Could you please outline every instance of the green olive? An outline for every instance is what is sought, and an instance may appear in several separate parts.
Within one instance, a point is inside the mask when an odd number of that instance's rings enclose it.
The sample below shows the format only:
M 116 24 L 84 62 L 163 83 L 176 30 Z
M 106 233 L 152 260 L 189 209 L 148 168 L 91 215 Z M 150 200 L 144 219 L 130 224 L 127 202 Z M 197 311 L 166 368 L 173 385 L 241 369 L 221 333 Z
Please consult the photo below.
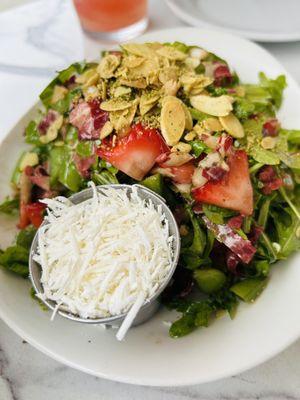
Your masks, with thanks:
M 225 274 L 221 271 L 217 269 L 212 268 L 209 268 L 205 269 L 201 269 L 194 271 L 194 277 L 201 291 L 207 294 L 210 294 L 219 290 L 220 290 L 225 283 L 226 282 L 226 278 Z

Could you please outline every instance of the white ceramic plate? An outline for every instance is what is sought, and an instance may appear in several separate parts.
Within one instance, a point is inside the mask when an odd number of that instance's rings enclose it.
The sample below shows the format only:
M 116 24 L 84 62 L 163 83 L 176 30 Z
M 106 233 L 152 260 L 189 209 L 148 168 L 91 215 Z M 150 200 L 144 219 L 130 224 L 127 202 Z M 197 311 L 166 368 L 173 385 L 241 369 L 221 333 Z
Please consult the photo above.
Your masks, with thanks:
M 214 29 L 220 29 L 253 40 L 268 42 L 279 42 L 296 41 L 300 40 L 300 25 L 299 21 L 300 9 L 300 4 L 299 0 L 227 0 L 165 0 L 174 13 L 185 22 L 193 26 Z
M 141 326 L 131 329 L 124 342 L 116 342 L 114 330 L 104 330 L 100 327 L 83 325 L 58 317 L 51 323 L 49 312 L 43 312 L 29 294 L 29 283 L 10 274 L 0 270 L 0 316 L 14 330 L 27 341 L 45 353 L 67 365 L 100 377 L 130 383 L 148 385 L 175 386 L 201 383 L 232 375 L 254 366 L 277 354 L 300 336 L 300 315 L 299 311 L 300 297 L 299 287 L 300 283 L 299 254 L 273 267 L 271 283 L 254 305 L 241 305 L 234 321 L 226 317 L 218 320 L 209 328 L 196 331 L 187 337 L 177 340 L 169 339 L 168 328 L 163 321 L 169 321 L 176 317 L 164 309 L 150 321 Z M 227 34 L 191 28 L 182 28 L 156 32 L 142 36 L 139 41 L 168 41 L 180 40 L 190 44 L 199 44 L 227 59 L 245 82 L 255 82 L 259 71 L 262 70 L 272 77 L 282 73 L 287 75 L 289 86 L 285 93 L 285 101 L 279 116 L 286 127 L 300 128 L 300 90 L 295 82 L 269 53 L 251 42 Z M 22 133 L 25 126 L 35 112 L 36 105 L 9 133 L 0 148 L 0 170 L 8 172 L 0 175 L 0 191 L 2 197 L 9 192 L 9 176 L 23 145 Z M 9 244 L 13 234 L 14 221 L 1 217 L 0 226 L 0 237 L 2 246 Z

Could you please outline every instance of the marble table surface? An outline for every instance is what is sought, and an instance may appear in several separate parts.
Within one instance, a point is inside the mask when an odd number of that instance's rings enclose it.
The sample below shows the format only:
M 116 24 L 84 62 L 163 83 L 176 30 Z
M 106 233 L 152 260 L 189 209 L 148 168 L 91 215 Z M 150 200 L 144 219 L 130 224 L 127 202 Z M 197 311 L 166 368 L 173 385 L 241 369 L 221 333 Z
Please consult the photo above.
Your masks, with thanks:
M 80 400 L 84 398 L 90 400 L 106 399 L 115 400 L 147 400 L 222 399 L 231 400 L 238 399 L 289 400 L 300 399 L 300 340 L 271 360 L 245 373 L 212 383 L 181 388 L 149 388 L 116 383 L 93 377 L 64 366 L 42 354 L 25 342 L 0 321 L 0 400 Z M 74 60 L 86 57 L 91 59 L 97 56 L 102 45 L 82 36 L 78 23 L 68 0 L 41 0 L 31 3 L 27 0 L 25 7 L 11 9 L 0 13 L 0 140 L 18 118 L 29 108 L 55 69 L 58 69 Z M 280 44 L 263 44 L 271 53 L 275 55 L 300 84 L 300 42 Z M 150 0 L 150 30 L 166 27 L 184 26 L 167 8 L 163 0 Z M 2 2 L 7 8 L 11 0 Z M 13 0 L 14 5 L 23 0 Z

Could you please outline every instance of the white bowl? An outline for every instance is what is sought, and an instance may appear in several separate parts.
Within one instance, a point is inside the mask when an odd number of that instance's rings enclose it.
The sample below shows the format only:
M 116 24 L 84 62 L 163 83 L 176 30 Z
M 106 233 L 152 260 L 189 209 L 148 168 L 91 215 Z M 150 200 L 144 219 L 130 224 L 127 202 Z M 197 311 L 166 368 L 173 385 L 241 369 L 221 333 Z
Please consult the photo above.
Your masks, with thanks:
M 236 317 L 232 322 L 228 317 L 217 320 L 208 329 L 200 329 L 183 338 L 174 340 L 168 337 L 168 326 L 164 321 L 174 320 L 175 314 L 163 309 L 148 322 L 131 330 L 123 343 L 118 343 L 115 338 L 115 332 L 66 320 L 58 316 L 54 321 L 50 322 L 50 314 L 41 310 L 35 301 L 29 295 L 29 282 L 1 270 L 0 275 L 0 316 L 8 325 L 27 341 L 48 355 L 67 365 L 100 377 L 130 383 L 146 385 L 175 386 L 201 383 L 233 375 L 259 364 L 281 351 L 300 336 L 300 315 L 299 311 L 300 297 L 300 255 L 297 254 L 273 267 L 269 285 L 258 300 L 252 305 L 241 304 Z M 156 32 L 142 36 L 138 41 L 183 41 L 190 44 L 199 44 L 225 58 L 245 82 L 255 82 L 259 71 L 263 71 L 268 75 L 273 77 L 282 73 L 286 74 L 289 86 L 285 92 L 285 100 L 279 115 L 283 125 L 289 128 L 300 128 L 300 90 L 295 82 L 272 56 L 256 44 L 224 33 L 190 28 L 182 28 Z M 23 145 L 22 133 L 26 124 L 34 114 L 34 108 L 24 117 L 8 135 L 0 148 L 0 170 L 8 172 L 0 175 L 0 184 L 1 196 L 9 193 L 9 177 Z M 15 222 L 1 216 L 0 227 L 0 237 L 1 245 L 8 245 L 13 234 Z

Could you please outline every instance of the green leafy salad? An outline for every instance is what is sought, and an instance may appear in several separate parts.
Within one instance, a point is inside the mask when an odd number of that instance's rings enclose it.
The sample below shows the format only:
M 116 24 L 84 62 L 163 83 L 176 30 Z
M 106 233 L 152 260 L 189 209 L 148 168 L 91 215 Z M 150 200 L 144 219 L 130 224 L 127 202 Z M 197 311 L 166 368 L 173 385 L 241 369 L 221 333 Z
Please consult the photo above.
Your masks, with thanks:
M 124 44 L 119 51 L 105 51 L 99 63 L 76 63 L 59 73 L 40 94 L 41 110 L 25 129 L 24 140 L 31 146 L 30 150 L 21 154 L 11 178 L 15 196 L 7 199 L 0 205 L 0 212 L 8 214 L 19 213 L 18 233 L 14 245 L 0 251 L 0 265 L 7 270 L 27 278 L 29 250 L 35 231 L 43 221 L 46 206 L 39 200 L 63 195 L 68 196 L 85 188 L 91 180 L 97 185 L 116 183 L 140 183 L 163 196 L 176 217 L 181 237 L 181 256 L 170 286 L 164 291 L 161 300 L 166 307 L 177 310 L 182 315 L 170 326 L 170 337 L 181 337 L 200 327 L 206 327 L 226 311 L 232 319 L 240 301 L 252 303 L 267 285 L 272 264 L 289 257 L 300 248 L 300 130 L 285 129 L 275 115 L 281 105 L 287 81 L 283 75 L 271 79 L 261 72 L 257 84 L 244 84 L 223 59 L 199 47 L 176 43 Z

